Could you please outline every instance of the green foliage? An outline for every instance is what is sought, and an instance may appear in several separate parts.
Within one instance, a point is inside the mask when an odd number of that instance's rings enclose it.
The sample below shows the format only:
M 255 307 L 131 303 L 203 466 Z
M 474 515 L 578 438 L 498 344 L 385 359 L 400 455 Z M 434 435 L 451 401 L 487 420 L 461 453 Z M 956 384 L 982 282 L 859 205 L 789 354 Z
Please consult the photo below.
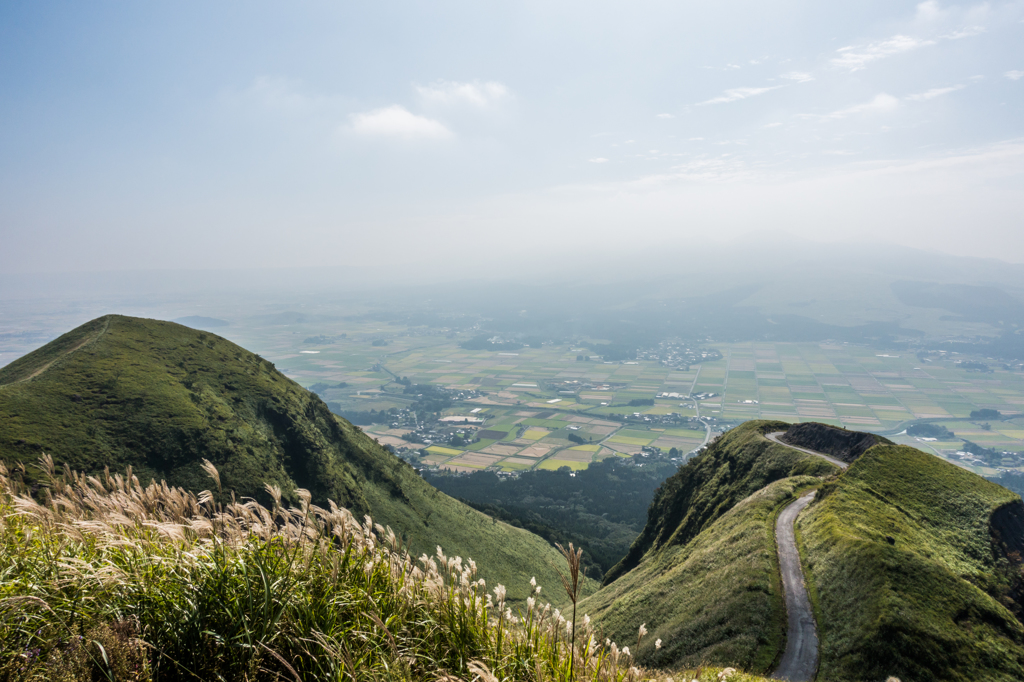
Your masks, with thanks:
M 997 420 L 1002 418 L 1001 414 L 998 410 L 986 408 L 982 409 L 974 410 L 970 413 L 970 418 L 980 420 Z
M 750 495 L 709 524 L 700 534 L 685 544 L 673 544 L 646 555 L 640 565 L 582 602 L 580 606 L 609 637 L 621 641 L 645 622 L 652 636 L 634 652 L 641 663 L 659 667 L 690 667 L 702 664 L 733 665 L 755 672 L 767 672 L 784 646 L 786 614 L 779 581 L 773 525 L 777 508 L 793 499 L 799 489 L 820 482 L 815 477 L 799 476 L 779 480 Z M 664 642 L 659 650 L 652 645 L 657 638 Z
M 926 423 L 910 424 L 906 429 L 907 435 L 918 437 L 927 437 L 936 438 L 942 440 L 952 440 L 956 435 L 946 427 L 940 424 Z
M 584 550 L 588 576 L 598 579 L 623 557 L 645 522 L 649 505 L 656 488 L 678 468 L 670 462 L 651 462 L 639 468 L 618 458 L 608 458 L 571 475 L 568 471 L 528 471 L 513 479 L 502 478 L 492 472 L 483 471 L 461 476 L 428 475 L 426 480 L 451 496 L 479 504 L 496 506 L 505 511 L 499 518 L 518 520 L 518 524 L 554 542 L 566 544 L 571 540 Z
M 390 454 L 357 428 L 333 415 L 319 398 L 278 372 L 271 363 L 220 337 L 171 323 L 109 315 L 80 327 L 0 370 L 0 458 L 12 462 L 33 462 L 44 452 L 71 468 L 89 473 L 131 468 L 142 481 L 163 480 L 191 491 L 203 490 L 208 480 L 200 465 L 204 457 L 219 467 L 224 487 L 268 505 L 267 483 L 280 489 L 285 500 L 297 504 L 296 489 L 310 490 L 314 504 L 326 505 L 329 499 L 358 515 L 371 514 L 400 533 L 416 552 L 431 551 L 439 543 L 458 555 L 475 557 L 484 577 L 510 585 L 510 599 L 523 600 L 528 594 L 522 583 L 532 575 L 554 585 L 559 555 L 550 545 L 530 533 L 497 522 L 433 489 L 407 464 Z
M 51 495 L 49 504 L 35 502 L 19 479 L 0 466 L 0 676 L 11 682 L 110 680 L 141 682 L 175 680 L 379 680 L 470 679 L 542 682 L 623 682 L 645 676 L 625 649 L 602 645 L 589 624 L 567 632 L 565 616 L 531 598 L 514 611 L 501 584 L 489 590 L 471 562 L 437 553 L 413 558 L 390 528 L 356 520 L 346 509 L 311 506 L 308 492 L 298 491 L 299 507 L 282 507 L 274 490 L 274 507 L 265 508 L 254 502 L 218 505 L 208 493 L 198 497 L 163 484 L 141 485 L 132 475 L 91 478 L 67 471 L 59 477 L 46 459 L 42 479 Z
M 831 681 L 882 679 L 889 674 L 912 680 L 1018 680 L 1024 678 L 1024 628 L 1007 607 L 1020 609 L 1014 600 L 1020 586 L 1020 561 L 993 545 L 990 521 L 995 510 L 1020 502 L 1017 495 L 953 465 L 904 445 L 872 447 L 833 484 L 827 485 L 798 523 L 808 577 L 818 596 L 818 622 L 822 646 L 820 674 Z
M 730 431 L 711 444 L 705 452 L 691 460 L 659 488 L 650 507 L 646 526 L 633 543 L 626 557 L 605 576 L 604 585 L 609 584 L 637 566 L 645 555 L 669 545 L 685 545 L 741 500 L 774 481 L 796 475 L 820 476 L 835 472 L 837 468 L 824 460 L 769 441 L 763 437 L 765 433 L 787 429 L 788 423 L 756 420 L 748 422 Z

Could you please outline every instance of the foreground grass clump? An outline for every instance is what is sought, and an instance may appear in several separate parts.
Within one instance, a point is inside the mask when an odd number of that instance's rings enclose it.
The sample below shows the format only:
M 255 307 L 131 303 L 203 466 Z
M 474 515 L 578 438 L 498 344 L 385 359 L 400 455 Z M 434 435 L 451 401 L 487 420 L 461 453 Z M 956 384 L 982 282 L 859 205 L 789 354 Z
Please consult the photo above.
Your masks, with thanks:
M 66 470 L 58 474 L 49 458 L 43 458 L 41 478 L 47 485 L 31 497 L 20 472 L 0 466 L 0 680 L 484 680 L 611 680 L 670 679 L 635 668 L 629 649 L 602 640 L 582 615 L 574 633 L 571 614 L 538 603 L 539 588 L 522 604 L 507 604 L 503 585 L 489 590 L 473 562 L 443 555 L 411 557 L 393 532 L 332 504 L 326 509 L 309 504 L 309 495 L 300 492 L 300 505 L 263 507 L 250 500 L 218 505 L 209 491 L 196 495 L 162 484 L 141 485 L 132 474 L 89 477 Z M 688 673 L 684 679 L 717 680 L 721 670 Z M 727 672 L 726 677 L 737 681 L 749 678 Z

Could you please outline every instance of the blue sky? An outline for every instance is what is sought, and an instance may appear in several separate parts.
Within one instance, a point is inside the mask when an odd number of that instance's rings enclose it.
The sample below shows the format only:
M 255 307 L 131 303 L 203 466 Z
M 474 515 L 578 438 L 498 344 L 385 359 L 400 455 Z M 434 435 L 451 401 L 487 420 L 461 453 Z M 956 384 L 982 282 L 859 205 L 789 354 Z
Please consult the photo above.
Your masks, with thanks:
M 1024 2 L 724 2 L 290 2 L 7 2 L 0 7 L 0 268 L 9 271 L 245 267 L 365 264 L 369 258 L 400 264 L 515 262 L 545 251 L 624 252 L 655 246 L 684 253 L 703 242 L 741 241 L 756 233 L 784 233 L 820 241 L 894 243 L 1024 263 Z

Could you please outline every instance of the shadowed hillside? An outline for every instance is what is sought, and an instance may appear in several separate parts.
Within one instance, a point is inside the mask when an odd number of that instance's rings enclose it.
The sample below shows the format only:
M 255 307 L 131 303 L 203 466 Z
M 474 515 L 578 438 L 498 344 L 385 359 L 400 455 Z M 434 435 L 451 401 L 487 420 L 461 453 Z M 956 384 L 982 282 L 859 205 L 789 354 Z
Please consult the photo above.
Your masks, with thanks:
M 888 439 L 874 434 L 849 430 L 815 422 L 806 422 L 791 425 L 779 439 L 789 444 L 827 454 L 847 463 L 851 463 L 876 444 L 893 444 Z

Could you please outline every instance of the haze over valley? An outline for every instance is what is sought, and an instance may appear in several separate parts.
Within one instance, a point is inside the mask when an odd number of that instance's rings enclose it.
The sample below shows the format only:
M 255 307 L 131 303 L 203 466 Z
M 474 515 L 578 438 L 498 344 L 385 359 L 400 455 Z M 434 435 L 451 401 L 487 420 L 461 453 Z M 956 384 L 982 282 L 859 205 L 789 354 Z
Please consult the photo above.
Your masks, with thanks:
M 1020 2 L 702 3 L 411 3 L 178 3 L 4 6 L 0 11 L 0 471 L 0 680 L 533 682 L 1012 681 L 1024 679 L 1024 363 L 1024 5 Z

